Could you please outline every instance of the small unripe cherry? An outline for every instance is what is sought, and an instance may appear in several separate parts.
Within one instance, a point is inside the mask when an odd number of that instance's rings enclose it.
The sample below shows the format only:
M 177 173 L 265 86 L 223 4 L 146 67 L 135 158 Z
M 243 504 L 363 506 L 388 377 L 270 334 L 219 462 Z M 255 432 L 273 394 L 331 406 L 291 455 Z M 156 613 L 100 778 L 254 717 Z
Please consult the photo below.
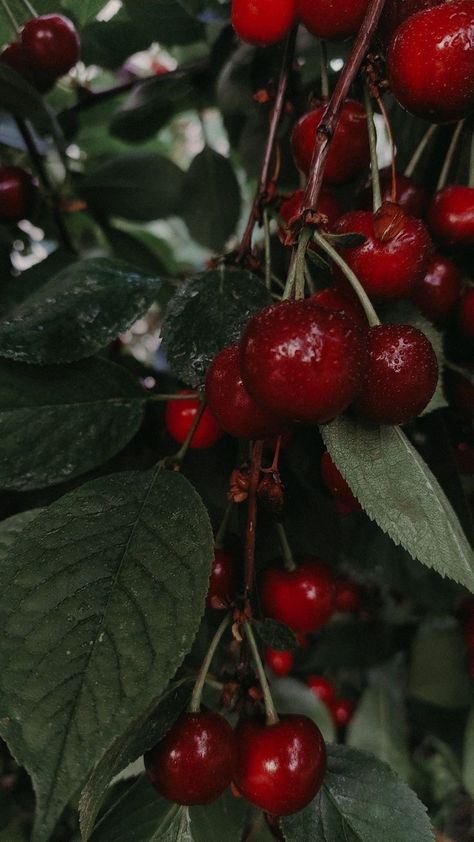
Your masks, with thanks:
M 354 614 L 358 612 L 361 604 L 360 588 L 354 583 L 347 580 L 340 580 L 336 582 L 336 611 L 345 614 Z
M 318 675 L 310 675 L 305 679 L 305 683 L 320 700 L 329 707 L 335 700 L 336 698 L 336 689 L 332 683 L 322 676 Z
M 21 42 L 28 54 L 31 62 L 35 69 L 40 72 L 56 78 L 65 74 L 78 62 L 80 55 L 80 39 L 73 23 L 65 15 L 53 14 L 37 16 L 26 22 L 20 32 Z
M 449 185 L 436 193 L 429 206 L 427 219 L 429 227 L 434 237 L 445 246 L 461 249 L 474 249 L 474 187 L 459 185 Z
M 352 700 L 342 698 L 338 698 L 329 706 L 334 723 L 339 728 L 345 728 L 349 723 L 352 717 L 354 710 L 354 704 Z
M 213 561 L 209 583 L 207 598 L 207 602 L 208 606 L 214 609 L 226 609 L 232 601 L 236 584 L 236 570 L 235 559 L 231 553 L 223 549 L 215 548 Z
M 306 28 L 315 36 L 327 40 L 344 40 L 353 36 L 357 33 L 364 19 L 368 5 L 368 0 L 317 0 L 298 0 L 297 5 L 298 16 Z
M 287 676 L 292 670 L 294 663 L 294 652 L 287 650 L 276 650 L 268 646 L 265 650 L 265 660 L 267 665 L 276 676 L 281 677 Z
M 7 223 L 17 222 L 30 216 L 34 209 L 37 197 L 37 183 L 30 173 L 17 166 L 2 166 L 0 170 L 0 222 Z
M 439 255 L 435 255 L 429 260 L 424 277 L 418 281 L 413 291 L 411 298 L 418 308 L 424 315 L 435 323 L 441 323 L 445 321 L 455 306 L 461 294 L 462 286 L 462 274 L 454 263 L 446 257 Z
M 244 42 L 258 46 L 267 46 L 283 39 L 295 22 L 296 12 L 296 0 L 250 0 L 232 0 L 232 24 L 237 35 Z
M 184 443 L 191 429 L 201 405 L 197 398 L 191 397 L 187 399 L 177 399 L 169 401 L 166 408 L 165 419 L 166 428 L 173 439 L 180 444 Z M 213 446 L 221 436 L 222 431 L 217 421 L 210 410 L 206 407 L 192 439 L 190 449 L 203 449 Z M 188 390 L 181 390 L 179 394 L 193 394 Z
M 259 590 L 263 614 L 288 626 L 297 633 L 312 633 L 318 630 L 328 622 L 334 612 L 335 604 L 335 581 L 331 570 L 315 557 L 307 556 L 299 561 L 295 570 L 286 570 L 279 564 L 275 564 L 262 571 Z

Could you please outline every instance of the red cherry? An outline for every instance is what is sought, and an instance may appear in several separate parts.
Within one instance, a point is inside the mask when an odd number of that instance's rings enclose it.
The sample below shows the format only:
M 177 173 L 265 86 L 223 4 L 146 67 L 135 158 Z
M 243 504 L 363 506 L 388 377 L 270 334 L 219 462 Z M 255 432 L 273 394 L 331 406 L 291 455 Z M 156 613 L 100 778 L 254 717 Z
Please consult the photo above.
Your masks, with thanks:
M 341 217 L 334 227 L 334 233 L 338 234 L 359 233 L 367 238 L 361 246 L 338 249 L 346 262 L 359 279 L 369 296 L 388 299 L 407 296 L 419 280 L 424 276 L 430 255 L 431 243 L 427 230 L 421 221 L 404 213 L 399 207 L 390 203 L 384 203 L 376 214 L 366 211 L 356 211 L 350 212 Z M 347 281 L 340 269 L 335 268 L 335 280 L 347 288 Z
M 446 389 L 448 396 L 449 402 L 459 410 L 470 416 L 474 416 L 474 371 L 472 376 L 473 380 L 472 382 L 461 374 L 452 370 L 448 370 L 445 375 L 446 379 Z
M 55 79 L 47 74 L 43 74 L 35 68 L 30 56 L 21 42 L 14 42 L 7 45 L 0 55 L 0 61 L 10 67 L 42 93 L 46 93 L 53 87 Z
M 57 78 L 67 73 L 77 62 L 80 56 L 80 42 L 78 34 L 72 22 L 65 15 L 51 14 L 36 17 L 26 22 L 21 31 L 21 43 L 30 56 L 31 62 L 35 69 L 42 73 Z
M 447 258 L 436 254 L 428 264 L 425 275 L 416 285 L 411 297 L 418 308 L 424 315 L 435 323 L 444 321 L 451 312 L 460 296 L 462 287 L 462 275 L 454 263 Z
M 320 0 L 316 3 L 312 0 L 298 0 L 297 5 L 298 16 L 306 28 L 317 37 L 328 40 L 342 40 L 351 37 L 357 33 L 364 19 L 368 5 L 368 0 Z
M 236 748 L 233 730 L 227 721 L 220 715 L 210 712 L 184 713 L 167 734 L 144 758 L 147 777 L 160 795 L 173 802 L 184 805 L 206 805 L 217 799 L 231 783 L 236 761 Z
M 233 598 L 236 581 L 236 575 L 235 562 L 233 556 L 225 550 L 216 548 L 209 583 L 207 598 L 207 606 L 217 609 L 227 608 Z
M 424 334 L 416 328 L 409 325 L 390 324 L 373 327 L 368 332 L 369 361 L 365 381 L 355 404 L 356 411 L 366 420 L 380 424 L 404 424 L 418 416 L 431 400 L 437 384 L 438 374 L 438 364 L 433 348 Z
M 279 210 L 280 216 L 285 225 L 279 229 L 279 235 L 281 240 L 285 245 L 290 233 L 291 224 L 296 221 L 299 217 L 303 208 L 304 189 L 298 189 L 285 198 L 281 205 Z M 327 222 L 320 227 L 323 231 L 331 228 L 342 213 L 342 208 L 337 198 L 327 189 L 323 189 L 320 194 L 317 206 L 317 212 L 328 218 Z
M 259 46 L 266 46 L 277 42 L 284 38 L 294 23 L 296 12 L 296 0 L 250 0 L 232 0 L 232 24 L 237 35 L 242 41 Z
M 288 571 L 277 565 L 267 568 L 260 576 L 260 595 L 263 612 L 266 616 L 274 619 L 288 626 L 297 633 L 308 633 L 317 631 L 328 622 L 334 612 L 336 592 L 334 578 L 330 569 L 316 558 L 308 556 L 302 559 L 294 571 Z
M 265 661 L 274 674 L 279 677 L 287 676 L 292 670 L 294 662 L 294 655 L 292 651 L 283 651 L 277 650 L 267 647 L 265 651 Z
M 474 188 L 460 185 L 452 185 L 444 188 L 435 195 L 428 210 L 428 224 L 432 233 L 443 245 L 461 248 L 474 248 Z
M 2 166 L 0 170 L 0 222 L 8 223 L 15 222 L 30 216 L 34 209 L 37 195 L 37 184 L 31 175 L 20 167 L 12 166 Z
M 200 406 L 200 401 L 194 397 L 188 399 L 170 400 L 167 405 L 165 417 L 165 424 L 170 435 L 180 444 L 184 443 L 195 419 Z M 203 449 L 213 446 L 220 437 L 222 431 L 217 421 L 210 410 L 206 407 L 192 439 L 190 447 L 194 449 Z M 181 390 L 179 394 L 188 394 L 190 390 Z
M 324 182 L 328 184 L 341 184 L 354 178 L 367 168 L 370 160 L 370 154 L 366 111 L 358 101 L 346 100 L 328 152 L 324 174 Z M 306 176 L 309 172 L 316 138 L 316 132 L 325 115 L 327 106 L 323 104 L 301 117 L 293 129 L 291 140 L 293 154 L 296 165 Z
M 329 454 L 326 450 L 322 455 L 321 460 L 321 471 L 323 482 L 334 497 L 342 505 L 343 513 L 348 513 L 361 510 L 361 506 L 353 494 L 348 484 L 340 473 Z
M 438 6 L 417 12 L 400 25 L 390 43 L 387 55 L 388 76 L 393 95 L 405 109 L 417 116 L 435 123 L 457 121 L 466 117 L 474 107 L 474 9 L 472 0 L 454 0 Z
M 343 728 L 348 725 L 352 717 L 354 710 L 354 703 L 350 700 L 341 698 L 336 700 L 330 705 L 330 709 L 334 723 L 339 728 Z
M 474 651 L 474 616 L 470 616 L 465 622 L 463 626 L 463 634 L 466 645 L 470 651 Z
M 305 683 L 320 700 L 328 706 L 329 706 L 336 700 L 336 690 L 333 684 L 322 676 L 314 675 L 310 675 L 305 679 Z
M 352 321 L 339 313 L 329 313 L 310 300 L 298 301 L 287 301 L 270 306 L 256 315 L 247 326 L 241 341 L 241 370 L 244 384 L 257 401 L 280 417 L 286 417 L 294 421 L 323 422 L 335 417 L 351 403 L 358 392 L 365 369 L 365 336 Z
M 425 188 L 418 185 L 410 178 L 401 173 L 396 173 L 396 186 L 395 203 L 401 207 L 406 213 L 417 218 L 423 218 L 428 207 L 429 197 Z M 391 167 L 380 170 L 380 177 L 382 196 L 383 202 L 390 202 L 392 199 L 392 172 Z M 373 208 L 372 184 L 370 180 L 359 196 L 358 206 L 362 209 L 369 210 Z
M 459 302 L 457 313 L 457 319 L 459 327 L 466 338 L 474 339 L 474 288 L 468 288 L 462 295 Z
M 327 288 L 311 296 L 311 299 L 322 308 L 331 312 L 338 312 L 349 318 L 359 326 L 362 330 L 366 330 L 368 326 L 367 319 L 363 309 L 356 297 L 349 298 L 336 288 Z
M 247 439 L 260 439 L 283 433 L 287 425 L 272 413 L 264 409 L 253 399 L 243 384 L 240 371 L 239 346 L 235 345 L 224 349 L 215 357 L 208 371 L 206 382 L 206 398 L 209 408 L 223 429 L 228 433 L 238 438 Z
M 336 611 L 345 614 L 353 614 L 358 612 L 361 602 L 360 589 L 356 584 L 347 580 L 341 580 L 336 583 Z
M 312 720 L 305 716 L 289 715 L 272 725 L 267 725 L 256 719 L 248 719 L 237 725 L 236 740 L 238 748 L 238 760 L 234 781 L 244 797 L 254 805 L 273 815 L 288 815 L 300 811 L 315 797 L 321 786 L 326 769 L 326 751 L 322 734 Z
M 386 44 L 391 37 L 400 24 L 409 17 L 419 11 L 441 4 L 445 0 L 390 0 L 390 2 L 385 4 L 380 20 L 378 31 L 379 35 Z

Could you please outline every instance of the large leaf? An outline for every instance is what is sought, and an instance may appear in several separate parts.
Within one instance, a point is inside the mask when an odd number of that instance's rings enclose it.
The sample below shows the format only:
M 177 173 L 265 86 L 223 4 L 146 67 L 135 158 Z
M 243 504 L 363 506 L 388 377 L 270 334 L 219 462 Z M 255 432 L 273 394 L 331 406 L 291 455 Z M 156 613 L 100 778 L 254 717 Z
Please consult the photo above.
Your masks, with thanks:
M 7 555 L 12 545 L 15 541 L 22 530 L 40 514 L 44 510 L 40 508 L 30 510 L 11 516 L 0 523 L 0 565 L 3 564 L 3 560 Z
M 221 266 L 216 269 L 194 277 L 182 284 L 170 303 L 163 329 L 164 346 L 173 371 L 177 376 L 190 385 L 196 387 L 203 385 L 208 366 L 219 350 L 238 341 L 245 325 L 256 312 L 270 303 L 270 296 L 262 282 L 254 275 L 246 271 L 238 271 Z
M 429 567 L 474 591 L 474 555 L 452 506 L 434 476 L 399 427 L 388 426 L 376 427 L 366 425 L 347 417 L 342 416 L 320 429 L 324 442 L 338 468 L 366 512 L 396 544 L 400 544 L 415 558 Z
M 102 258 L 95 258 L 79 261 L 67 267 L 49 279 L 0 319 L 0 356 L 32 364 L 52 364 L 75 361 L 92 355 L 115 338 L 147 310 L 159 291 L 160 281 L 156 278 L 143 275 L 121 262 Z
M 30 489 L 48 486 L 85 472 L 103 463 L 120 451 L 139 429 L 143 416 L 145 397 L 133 378 L 125 369 L 104 360 L 94 359 L 67 366 L 37 368 L 0 360 L 0 488 Z
M 190 107 L 193 87 L 187 74 L 184 70 L 182 74 L 160 75 L 145 81 L 135 87 L 114 115 L 110 125 L 110 130 L 112 134 L 126 141 L 140 142 L 153 136 L 176 113 Z
M 329 746 L 328 751 L 328 769 L 320 794 L 305 810 L 282 820 L 283 831 L 287 842 L 373 842 L 434 842 L 434 835 L 424 806 L 402 780 L 385 764 L 369 754 L 340 746 Z
M 15 71 L 5 64 L 1 62 L 0 67 L 0 108 L 4 109 L 18 118 L 29 119 L 33 122 L 37 128 L 44 130 L 50 127 L 51 121 L 51 115 L 42 97 L 35 88 Z
M 183 476 L 158 469 L 142 473 L 125 473 L 92 481 L 57 501 L 25 528 L 0 564 L 0 623 L 4 645 L 0 653 L 0 731 L 19 762 L 27 768 L 33 780 L 37 798 L 37 814 L 33 842 L 46 842 L 64 807 L 116 739 L 159 696 L 191 647 L 203 611 L 213 553 L 212 531 L 201 499 Z
M 204 28 L 185 11 L 176 0 L 125 0 L 125 7 L 135 26 L 149 33 L 149 41 L 157 40 L 162 44 L 174 46 L 189 44 L 202 38 L 204 34 Z
M 443 618 L 428 621 L 420 627 L 412 648 L 408 690 L 412 696 L 424 702 L 450 709 L 465 708 L 469 706 L 472 696 L 469 676 L 467 671 L 465 646 L 457 621 Z M 436 669 L 433 669 L 433 658 L 436 658 Z
M 66 250 L 58 249 L 50 254 L 43 260 L 23 272 L 17 277 L 13 276 L 2 278 L 2 283 L 0 289 L 0 313 L 2 317 L 44 285 L 51 277 L 57 274 L 63 269 L 75 262 L 75 257 Z
M 182 207 L 183 217 L 193 238 L 200 244 L 215 251 L 221 250 L 230 236 L 234 232 L 239 219 L 241 206 L 240 188 L 233 168 L 229 160 L 212 149 L 207 145 L 202 152 L 195 157 L 184 179 Z

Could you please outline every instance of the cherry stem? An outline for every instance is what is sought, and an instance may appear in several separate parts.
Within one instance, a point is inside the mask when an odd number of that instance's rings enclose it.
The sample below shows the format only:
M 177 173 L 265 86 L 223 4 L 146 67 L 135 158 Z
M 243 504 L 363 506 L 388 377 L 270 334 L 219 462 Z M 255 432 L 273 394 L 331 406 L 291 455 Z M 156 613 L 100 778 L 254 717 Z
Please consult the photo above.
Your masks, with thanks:
M 290 572 L 294 572 L 297 568 L 295 563 L 293 554 L 283 524 L 277 521 L 275 525 L 278 534 L 283 556 L 285 569 Z
M 439 191 L 443 189 L 447 182 L 450 170 L 462 131 L 464 127 L 465 121 L 463 120 L 457 124 L 452 136 L 441 172 L 438 181 L 436 190 Z
M 329 97 L 329 92 L 330 90 L 329 85 L 328 62 L 328 54 L 326 42 L 322 39 L 319 40 L 320 52 L 321 83 L 321 93 L 322 99 L 326 101 Z
M 231 513 L 232 512 L 234 503 L 230 501 L 227 506 L 220 525 L 215 537 L 214 545 L 216 549 L 223 549 L 225 536 L 226 536 L 229 521 Z
M 38 14 L 32 5 L 29 1 L 30 0 L 21 0 L 22 4 L 27 12 L 34 18 L 38 17 Z
M 426 148 L 435 134 L 438 127 L 438 125 L 431 125 L 424 134 L 416 148 L 408 164 L 405 169 L 404 175 L 409 178 L 412 177 L 418 164 L 422 157 Z
M 282 300 L 286 300 L 291 297 L 295 281 L 296 265 L 296 253 L 297 252 L 293 251 L 287 278 L 286 282 L 282 296 Z
M 263 213 L 264 242 L 265 256 L 265 284 L 267 289 L 271 290 L 272 280 L 271 251 L 270 226 L 270 218 L 268 208 L 264 208 Z
M 6 0 L 0 0 L 1 5 L 7 17 L 15 36 L 18 37 L 19 25 Z
M 301 231 L 296 252 L 294 267 L 294 296 L 296 300 L 303 299 L 305 294 L 305 287 L 306 251 L 313 234 L 313 229 L 306 225 Z
M 257 490 L 261 472 L 263 448 L 263 439 L 254 443 L 252 458 L 248 498 L 248 510 L 245 541 L 245 597 L 247 598 L 252 591 L 254 574 L 255 542 L 256 538 L 257 512 Z
M 315 241 L 320 247 L 334 262 L 341 270 L 350 283 L 356 293 L 365 313 L 370 326 L 372 327 L 380 325 L 380 321 L 374 308 L 369 298 L 357 277 L 337 251 L 333 247 L 319 232 L 315 231 L 313 235 Z
M 176 454 L 164 461 L 180 465 L 183 461 L 191 444 L 192 440 L 202 418 L 205 408 L 205 403 L 202 399 L 201 402 L 187 436 L 182 446 Z
M 260 685 L 263 693 L 267 725 L 274 725 L 278 723 L 279 719 L 271 694 L 270 688 L 260 655 L 251 624 L 248 620 L 243 627 L 249 643 L 252 653 Z
M 153 394 L 148 396 L 147 400 L 153 402 L 164 402 L 186 400 L 199 398 L 199 392 L 186 392 L 186 394 Z
M 191 713 L 196 713 L 200 711 L 202 694 L 206 679 L 212 663 L 216 651 L 224 633 L 229 624 L 230 618 L 230 612 L 222 621 L 217 630 L 212 640 L 206 655 L 204 659 L 195 683 L 190 703 L 189 709 Z
M 397 182 L 396 159 L 396 148 L 390 120 L 382 98 L 377 90 L 375 98 L 383 118 L 391 149 L 391 201 L 396 204 L 397 196 Z
M 364 85 L 364 98 L 367 116 L 367 120 L 369 140 L 371 164 L 372 193 L 373 197 L 373 210 L 375 214 L 378 211 L 382 203 L 382 199 L 377 149 L 377 135 L 371 96 L 368 85 Z

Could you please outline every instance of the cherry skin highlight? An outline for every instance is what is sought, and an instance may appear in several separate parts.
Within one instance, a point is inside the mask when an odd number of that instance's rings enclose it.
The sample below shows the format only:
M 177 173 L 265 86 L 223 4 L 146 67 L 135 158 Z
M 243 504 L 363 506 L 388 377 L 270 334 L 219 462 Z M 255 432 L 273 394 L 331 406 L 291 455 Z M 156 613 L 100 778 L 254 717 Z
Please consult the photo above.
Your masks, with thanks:
M 267 46 L 277 42 L 285 37 L 295 22 L 296 10 L 296 0 L 240 0 L 232 0 L 232 24 L 237 35 L 244 42 L 258 46 Z
M 184 443 L 200 408 L 200 401 L 192 396 L 188 399 L 169 400 L 166 408 L 165 423 L 169 434 L 180 444 Z M 213 446 L 221 436 L 222 431 L 216 419 L 210 410 L 206 407 L 190 444 L 190 449 L 203 449 Z M 179 394 L 187 394 L 190 390 L 181 390 Z
M 222 609 L 227 608 L 233 599 L 236 581 L 236 570 L 234 557 L 227 551 L 222 549 L 216 548 L 210 577 L 207 598 L 207 603 L 209 607 L 216 609 Z
M 67 73 L 77 62 L 80 56 L 80 42 L 78 34 L 72 22 L 66 16 L 55 14 L 39 16 L 28 21 L 22 28 L 20 34 L 22 44 L 29 56 L 34 68 L 44 74 L 57 78 Z
M 231 783 L 236 761 L 236 748 L 233 730 L 227 721 L 219 715 L 211 712 L 184 713 L 167 734 L 144 758 L 147 777 L 160 795 L 173 802 L 184 805 L 206 805 L 217 799 Z
M 17 222 L 22 219 L 29 217 L 34 210 L 37 194 L 37 187 L 36 182 L 28 172 L 18 166 L 2 166 L 0 170 L 0 222 L 8 223 Z
M 310 675 L 305 679 L 305 683 L 322 702 L 328 706 L 334 702 L 336 698 L 336 689 L 332 683 L 322 676 L 316 675 Z
M 424 315 L 435 323 L 442 323 L 452 311 L 461 294 L 462 286 L 462 274 L 451 260 L 441 255 L 435 255 L 429 262 L 424 276 L 416 285 L 411 296 L 414 303 Z
M 238 789 L 247 800 L 264 811 L 277 816 L 290 815 L 303 809 L 315 796 L 321 787 L 326 769 L 326 752 L 324 740 L 318 728 L 307 716 L 287 715 L 276 724 L 268 725 L 257 719 L 244 720 L 236 727 L 236 741 L 238 748 L 238 758 L 234 781 Z
M 271 647 L 267 647 L 265 651 L 265 661 L 268 666 L 276 676 L 281 677 L 287 676 L 292 670 L 294 662 L 294 655 L 292 651 L 285 651 L 272 649 Z
M 328 40 L 342 40 L 352 37 L 358 32 L 367 11 L 368 0 L 320 0 L 316 3 L 312 0 L 297 0 L 297 12 L 300 20 L 311 33 L 317 37 Z
M 296 633 L 311 633 L 317 631 L 328 622 L 334 612 L 336 592 L 335 582 L 331 570 L 318 559 L 310 556 L 303 558 L 294 571 L 289 571 L 278 565 L 274 565 L 263 571 L 260 577 L 260 587 L 259 591 L 264 615 L 287 625 Z
M 428 210 L 428 224 L 433 235 L 443 245 L 462 249 L 474 247 L 474 188 L 460 185 L 452 185 L 444 188 L 435 195 Z

